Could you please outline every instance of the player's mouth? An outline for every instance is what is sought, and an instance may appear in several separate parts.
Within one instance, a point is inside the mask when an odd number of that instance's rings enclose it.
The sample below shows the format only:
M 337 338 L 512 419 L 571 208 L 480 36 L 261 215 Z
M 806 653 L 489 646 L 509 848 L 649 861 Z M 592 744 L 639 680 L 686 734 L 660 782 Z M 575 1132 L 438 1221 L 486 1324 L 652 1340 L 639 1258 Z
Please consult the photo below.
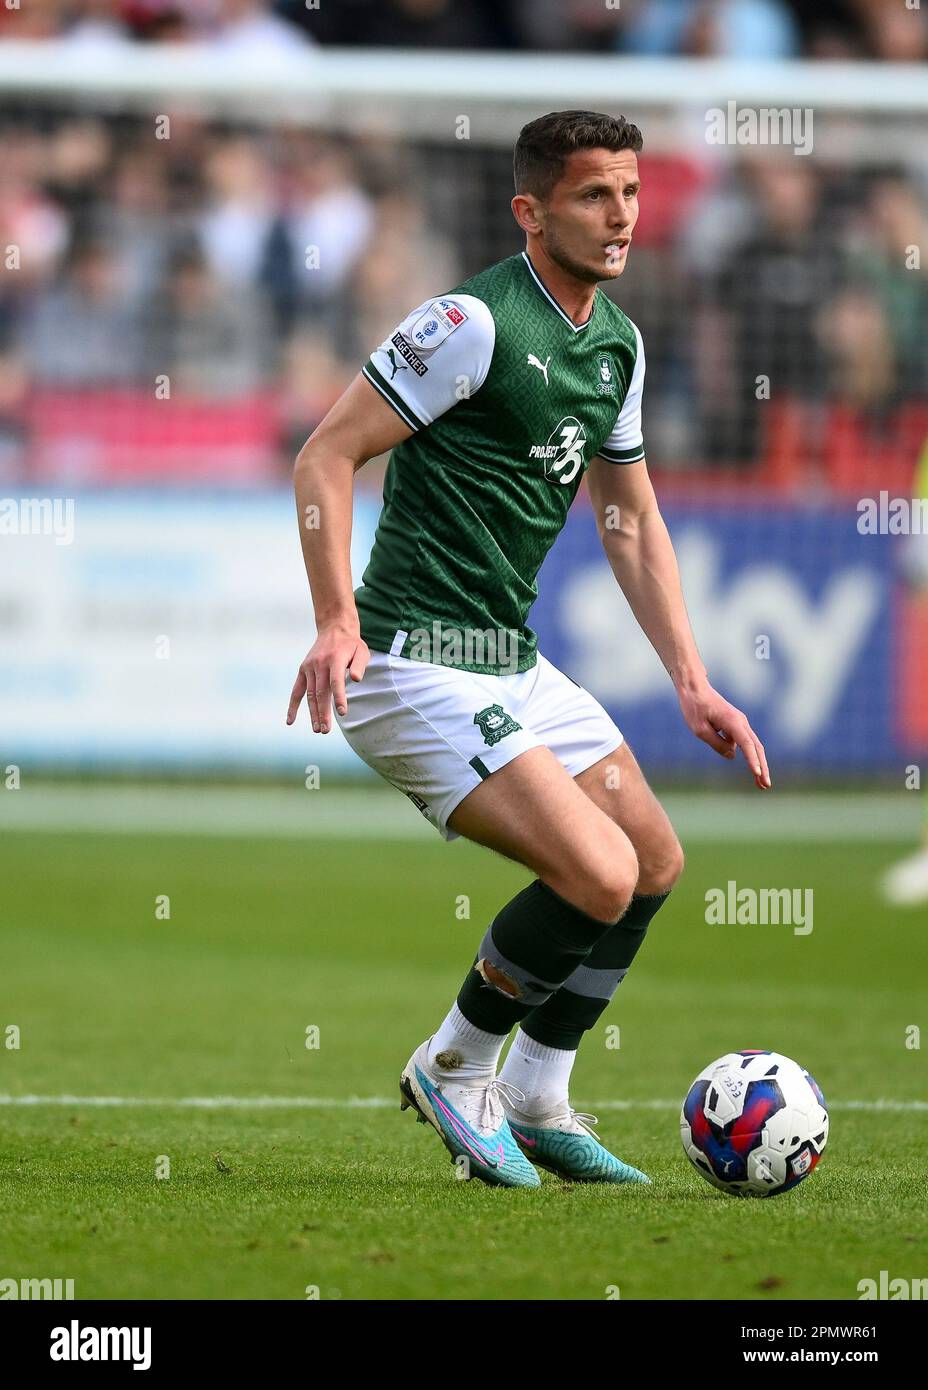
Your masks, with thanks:
M 606 244 L 605 249 L 608 256 L 623 256 L 626 254 L 631 238 L 618 238 Z

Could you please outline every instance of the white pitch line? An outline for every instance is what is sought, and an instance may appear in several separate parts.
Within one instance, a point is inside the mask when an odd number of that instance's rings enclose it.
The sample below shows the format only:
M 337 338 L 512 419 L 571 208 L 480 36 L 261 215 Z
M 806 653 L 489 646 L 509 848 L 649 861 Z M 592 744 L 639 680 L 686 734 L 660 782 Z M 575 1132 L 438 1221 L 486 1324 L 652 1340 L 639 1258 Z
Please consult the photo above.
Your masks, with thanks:
M 380 839 L 440 842 L 435 832 L 399 793 L 377 787 L 350 789 L 333 782 L 311 792 L 293 788 L 86 784 L 44 782 L 0 794 L 0 831 L 164 835 L 297 839 L 312 847 L 314 841 L 340 839 L 353 842 Z M 829 794 L 809 791 L 784 791 L 768 795 L 737 790 L 734 781 L 730 790 L 670 792 L 661 798 L 683 842 L 745 841 L 799 843 L 840 841 L 873 842 L 915 842 L 920 832 L 922 797 L 882 791 Z
M 259 1096 L 151 1097 L 80 1096 L 72 1095 L 28 1095 L 16 1096 L 0 1094 L 0 1106 L 23 1107 L 56 1106 L 98 1108 L 160 1108 L 183 1109 L 372 1109 L 391 1108 L 399 1103 L 396 1098 L 352 1096 L 344 1098 L 300 1096 L 294 1097 Z M 928 1101 L 914 1100 L 904 1101 L 888 1099 L 852 1100 L 829 1102 L 828 1110 L 883 1111 L 914 1113 L 928 1112 Z M 609 1099 L 591 1102 L 595 1110 L 678 1110 L 681 1102 L 667 1099 Z

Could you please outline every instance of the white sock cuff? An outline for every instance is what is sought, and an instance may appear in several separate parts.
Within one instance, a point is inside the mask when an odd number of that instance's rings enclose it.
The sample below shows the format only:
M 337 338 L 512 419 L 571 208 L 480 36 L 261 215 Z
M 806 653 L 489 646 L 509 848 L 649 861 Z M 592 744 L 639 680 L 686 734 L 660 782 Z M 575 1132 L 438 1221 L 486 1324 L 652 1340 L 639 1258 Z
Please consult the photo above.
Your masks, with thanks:
M 472 1024 L 461 1012 L 455 1001 L 446 1020 L 464 1042 L 486 1043 L 491 1040 L 497 1040 L 502 1047 L 506 1035 L 492 1034 L 485 1031 Z
M 521 1027 L 517 1032 L 512 1045 L 512 1049 L 517 1049 L 524 1057 L 545 1062 L 553 1062 L 564 1061 L 566 1057 L 575 1055 L 575 1049 L 557 1049 L 540 1043 L 523 1032 Z

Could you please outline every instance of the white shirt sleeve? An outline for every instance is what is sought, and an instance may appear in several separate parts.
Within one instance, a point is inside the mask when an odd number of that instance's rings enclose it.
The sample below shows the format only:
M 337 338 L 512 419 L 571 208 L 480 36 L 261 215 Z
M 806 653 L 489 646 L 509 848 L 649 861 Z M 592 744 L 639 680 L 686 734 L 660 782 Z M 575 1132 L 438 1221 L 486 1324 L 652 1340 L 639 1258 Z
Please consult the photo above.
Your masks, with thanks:
M 641 335 L 636 325 L 632 324 L 637 342 L 637 355 L 626 397 L 610 435 L 599 450 L 599 456 L 609 463 L 624 464 L 641 461 L 645 456 L 641 422 L 641 408 L 645 366 L 645 357 Z
M 483 301 L 471 295 L 459 294 L 429 300 L 415 308 L 373 352 L 362 370 L 365 377 L 413 431 L 424 428 L 457 403 L 475 393 L 486 380 L 495 347 L 495 324 L 491 311 Z

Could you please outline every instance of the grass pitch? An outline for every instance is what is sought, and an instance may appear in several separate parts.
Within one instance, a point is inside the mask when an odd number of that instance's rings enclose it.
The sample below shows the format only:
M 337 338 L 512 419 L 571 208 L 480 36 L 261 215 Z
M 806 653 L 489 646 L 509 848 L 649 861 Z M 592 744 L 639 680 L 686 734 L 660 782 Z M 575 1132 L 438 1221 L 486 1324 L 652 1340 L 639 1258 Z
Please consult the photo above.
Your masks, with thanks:
M 459 1181 L 435 1133 L 399 1111 L 398 1075 L 410 1052 L 443 1018 L 491 915 L 528 879 L 517 867 L 463 842 L 199 837 L 23 832 L 3 835 L 0 1012 L 0 1142 L 0 1277 L 74 1278 L 76 1298 L 142 1298 L 394 1299 L 667 1299 L 856 1299 L 862 1278 L 925 1276 L 926 1055 L 907 1030 L 924 1023 L 925 912 L 891 913 L 877 898 L 877 875 L 904 845 L 690 843 L 687 871 L 597 1031 L 583 1042 L 571 1087 L 574 1106 L 598 1113 L 603 1142 L 653 1176 L 650 1189 L 567 1185 L 544 1173 L 540 1191 L 509 1191 Z M 819 1169 L 793 1193 L 765 1201 L 735 1201 L 711 1189 L 685 1161 L 678 1137 L 678 1107 L 694 1074 L 722 1052 L 768 1046 L 797 1058 L 820 1082 L 831 1110 L 831 1140 Z M 704 894 L 732 879 L 740 886 L 813 888 L 814 931 L 799 937 L 787 926 L 707 925 Z M 619 1025 L 619 1048 L 607 1046 L 607 1028 Z

